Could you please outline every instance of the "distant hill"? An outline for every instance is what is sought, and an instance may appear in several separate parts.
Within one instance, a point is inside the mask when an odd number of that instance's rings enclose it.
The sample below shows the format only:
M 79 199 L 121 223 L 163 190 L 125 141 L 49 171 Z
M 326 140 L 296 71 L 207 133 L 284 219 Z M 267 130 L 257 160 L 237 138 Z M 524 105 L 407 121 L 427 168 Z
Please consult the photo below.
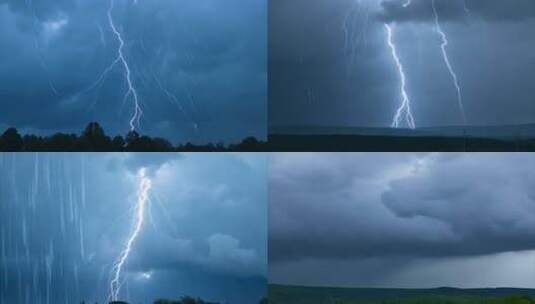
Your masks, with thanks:
M 449 303 L 453 304 L 460 303 L 500 303 L 509 304 L 520 303 L 531 304 L 535 295 L 535 289 L 496 288 L 480 289 L 437 288 L 433 289 L 391 289 L 369 288 L 341 288 L 286 286 L 281 285 L 269 285 L 269 304 L 330 304 L 361 303 L 365 304 L 388 303 L 413 303 L 426 304 Z
M 413 130 L 409 129 L 379 128 L 342 127 L 316 126 L 291 126 L 270 128 L 268 140 L 270 150 L 275 151 L 424 151 L 428 152 L 433 151 L 535 151 L 535 124 L 525 124 L 527 125 L 495 126 L 485 127 L 477 126 L 459 127 L 455 126 L 445 127 L 421 128 Z
M 302 126 L 287 126 L 271 127 L 269 131 L 269 135 L 351 135 L 374 136 L 417 136 L 435 137 L 439 136 L 448 137 L 462 137 L 466 136 L 471 137 L 497 139 L 510 139 L 517 138 L 522 139 L 535 138 L 535 124 L 520 124 L 518 125 L 480 126 L 453 126 L 431 127 L 413 129 L 393 128 L 353 127 L 319 126 L 306 125 Z

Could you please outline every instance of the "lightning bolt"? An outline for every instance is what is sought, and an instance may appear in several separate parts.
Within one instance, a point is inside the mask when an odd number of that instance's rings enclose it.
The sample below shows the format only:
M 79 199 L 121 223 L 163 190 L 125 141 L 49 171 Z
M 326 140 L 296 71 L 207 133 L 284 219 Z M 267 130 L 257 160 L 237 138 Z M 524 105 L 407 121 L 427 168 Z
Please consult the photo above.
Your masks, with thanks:
M 406 0 L 406 1 L 402 6 L 405 8 L 411 5 L 412 1 L 413 0 Z
M 130 125 L 131 131 L 135 131 L 135 123 L 139 126 L 141 117 L 143 113 L 139 103 L 138 95 L 137 91 L 134 86 L 131 76 L 131 71 L 128 63 L 124 55 L 123 51 L 125 43 L 120 32 L 116 28 L 112 14 L 114 7 L 114 0 L 110 0 L 110 6 L 107 13 L 110 28 L 111 28 L 119 44 L 117 52 L 117 56 L 113 63 L 107 71 L 111 70 L 116 63 L 121 63 L 125 71 L 125 77 L 128 85 L 128 89 L 123 98 L 123 103 L 131 96 L 133 97 L 134 105 L 134 112 L 132 117 L 129 123 Z M 133 3 L 137 3 L 136 1 Z
M 126 59 L 123 52 L 125 43 L 120 32 L 118 31 L 113 18 L 114 0 L 110 0 L 110 5 L 107 12 L 107 17 L 109 26 L 119 44 L 116 57 L 112 62 L 100 75 L 97 80 L 80 94 L 84 94 L 94 89 L 101 84 L 109 73 L 114 69 L 116 65 L 121 64 L 125 72 L 125 77 L 128 87 L 128 89 L 123 98 L 123 105 L 129 97 L 132 96 L 134 104 L 134 112 L 129 122 L 131 131 L 135 131 L 136 127 L 140 125 L 140 120 L 142 116 L 143 112 L 140 105 L 138 93 L 134 86 L 131 75 L 131 70 L 127 60 Z M 101 43 L 105 43 L 102 32 L 101 30 Z M 93 107 L 96 101 L 90 106 Z M 136 0 L 133 4 L 137 4 Z
M 400 86 L 401 104 L 397 110 L 392 123 L 391 128 L 400 128 L 404 120 L 408 128 L 415 129 L 415 123 L 414 118 L 412 114 L 410 104 L 410 100 L 406 91 L 406 78 L 403 67 L 400 60 L 398 56 L 396 47 L 393 41 L 393 32 L 391 26 L 387 24 L 384 24 L 387 34 L 387 42 L 398 70 L 401 82 Z
M 109 74 L 115 69 L 117 65 L 121 65 L 124 71 L 124 76 L 128 88 L 123 98 L 123 106 L 130 97 L 132 99 L 134 108 L 132 116 L 129 122 L 130 130 L 134 131 L 140 126 L 140 122 L 143 115 L 143 111 L 138 92 L 132 78 L 132 71 L 124 52 L 125 42 L 121 33 L 118 29 L 113 18 L 114 4 L 114 0 L 110 0 L 110 5 L 107 11 L 107 19 L 109 27 L 118 44 L 117 55 L 114 59 L 103 71 L 92 84 L 78 94 L 86 94 L 95 89 L 101 86 Z M 157 76 L 153 75 L 158 86 L 169 100 L 178 106 L 182 114 L 190 119 L 193 127 L 198 134 L 199 126 L 192 114 L 188 116 L 185 109 L 175 94 L 168 90 Z M 105 47 L 107 43 L 104 36 L 104 32 L 98 23 L 97 28 L 99 31 L 101 44 Z M 143 36 L 140 40 L 140 45 L 143 51 L 147 52 L 144 43 Z M 95 99 L 88 107 L 93 108 L 99 100 Z M 143 72 L 139 81 L 145 82 Z M 138 0 L 132 0 L 133 6 L 138 4 Z M 194 108 L 191 96 L 189 98 L 192 108 Z
M 435 24 L 435 30 L 440 36 L 442 40 L 441 49 L 444 61 L 451 76 L 453 81 L 453 83 L 456 89 L 458 104 L 461 113 L 462 119 L 464 124 L 466 124 L 466 117 L 463 102 L 461 87 L 459 83 L 457 75 L 451 65 L 448 54 L 446 48 L 449 43 L 447 37 L 445 33 L 442 29 L 440 24 L 439 15 L 436 7 L 435 0 L 432 0 L 432 6 L 434 14 Z
M 132 249 L 134 243 L 140 233 L 144 223 L 145 213 L 146 207 L 150 197 L 148 195 L 152 185 L 151 179 L 146 176 L 146 169 L 142 168 L 138 174 L 139 181 L 137 191 L 137 204 L 135 210 L 135 225 L 127 241 L 123 250 L 112 268 L 113 273 L 113 277 L 110 283 L 110 294 L 109 296 L 112 301 L 117 301 L 119 296 L 120 291 L 122 284 L 120 280 L 122 271 Z
M 193 115 L 189 116 L 188 116 L 186 111 L 184 107 L 177 97 L 176 95 L 171 92 L 165 87 L 160 79 L 155 72 L 151 69 L 152 74 L 153 78 L 158 86 L 168 99 L 177 106 L 184 116 L 190 120 L 193 127 L 196 132 L 200 131 L 199 130 L 199 126 L 198 124 L 193 117 Z M 193 106 L 193 103 L 190 104 Z
M 31 14 L 32 18 L 32 31 L 34 42 L 34 46 L 42 68 L 47 78 L 48 83 L 51 90 L 55 96 L 59 95 L 57 90 L 50 76 L 50 72 L 43 53 L 38 37 L 37 24 L 39 21 L 36 14 L 35 10 L 33 6 L 33 0 L 26 0 L 27 7 Z

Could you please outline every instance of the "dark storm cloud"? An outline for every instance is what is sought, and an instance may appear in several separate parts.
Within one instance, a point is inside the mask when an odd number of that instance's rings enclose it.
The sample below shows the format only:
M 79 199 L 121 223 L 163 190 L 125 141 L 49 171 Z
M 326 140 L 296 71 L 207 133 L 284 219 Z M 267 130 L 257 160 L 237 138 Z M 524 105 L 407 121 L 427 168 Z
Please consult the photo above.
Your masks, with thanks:
M 377 44 L 373 35 L 370 35 L 369 48 L 360 50 L 357 58 L 368 58 L 349 64 L 349 51 L 344 49 L 344 37 L 343 26 L 345 15 L 352 10 L 351 2 L 343 0 L 319 1 L 296 0 L 292 1 L 276 0 L 269 3 L 269 62 L 270 74 L 269 89 L 270 101 L 268 102 L 270 126 L 289 125 L 305 125 L 317 123 L 333 125 L 350 123 L 347 113 L 359 113 L 358 117 L 368 117 L 375 120 L 382 120 L 381 104 L 377 102 L 364 103 L 354 102 L 354 94 L 358 92 L 366 96 L 378 94 L 387 99 L 388 90 L 384 89 L 395 79 L 385 81 L 383 74 L 377 63 L 380 59 L 382 46 Z M 368 72 L 359 74 L 360 69 Z M 370 28 L 374 33 L 377 29 Z M 362 86 L 369 89 L 361 90 Z M 350 109 L 344 107 L 345 103 Z
M 0 5 L 6 5 L 12 11 L 24 15 L 31 16 L 35 13 L 36 16 L 40 17 L 41 20 L 47 20 L 56 17 L 61 13 L 73 10 L 77 5 L 76 3 L 71 0 L 60 0 L 56 1 L 46 0 L 30 0 L 26 1 L 8 0 L 1 0 Z M 28 9 L 28 4 L 32 4 L 33 11 Z
M 103 302 L 109 291 L 109 278 L 112 262 L 116 260 L 131 230 L 133 207 L 136 201 L 137 173 L 134 168 L 140 166 L 152 167 L 151 178 L 150 202 L 145 213 L 145 224 L 135 243 L 123 273 L 128 282 L 123 289 L 121 297 L 135 303 L 149 303 L 158 298 L 177 298 L 184 295 L 196 296 L 218 302 L 241 303 L 255 303 L 265 292 L 267 251 L 266 195 L 265 191 L 266 161 L 263 155 L 221 154 L 93 154 L 1 154 L 0 205 L 0 303 L 22 303 L 26 293 L 36 302 L 46 302 L 47 262 L 51 265 L 50 273 L 54 288 L 50 294 L 50 303 L 71 302 Z
M 269 95 L 269 122 L 271 127 L 303 125 L 324 126 L 389 127 L 400 102 L 400 77 L 386 40 L 385 21 L 392 21 L 393 39 L 406 74 L 407 87 L 417 127 L 460 125 L 462 120 L 456 100 L 456 92 L 441 53 L 441 37 L 436 33 L 429 1 L 413 0 L 411 6 L 402 8 L 403 1 L 390 1 L 381 6 L 382 1 L 364 0 L 360 1 L 340 0 L 327 1 L 315 0 L 272 0 L 269 9 L 269 64 L 270 72 Z M 532 1 L 466 1 L 470 12 L 466 14 L 462 1 L 436 1 L 444 31 L 449 41 L 447 49 L 451 64 L 458 76 L 461 85 L 468 125 L 500 125 L 534 123 L 535 109 L 532 105 L 535 93 L 533 85 L 535 62 L 533 58 L 535 21 Z
M 440 18 L 444 20 L 457 20 L 466 21 L 469 16 L 477 16 L 489 21 L 506 21 L 519 22 L 527 18 L 535 18 L 535 2 L 528 0 L 517 0 L 513 1 L 493 0 L 482 1 L 476 0 L 436 0 L 436 5 L 437 9 L 440 13 Z M 383 10 L 378 14 L 382 20 L 391 22 L 418 21 L 434 21 L 431 0 L 414 0 L 408 8 L 403 7 L 403 2 L 395 0 L 387 0 L 382 3 Z M 466 9 L 468 9 L 468 17 L 465 8 L 464 3 L 466 3 Z
M 185 156 L 179 153 L 163 153 L 153 154 L 135 153 L 126 155 L 124 159 L 124 163 L 132 172 L 136 172 L 142 168 L 146 168 L 151 174 L 161 168 L 165 164 L 169 163 L 175 160 L 180 159 Z
M 133 81 L 138 90 L 144 113 L 140 131 L 155 136 L 165 137 L 173 141 L 218 142 L 236 141 L 250 135 L 262 138 L 265 132 L 266 61 L 265 36 L 265 0 L 224 2 L 210 0 L 191 2 L 163 1 L 116 1 L 113 15 L 115 22 L 125 41 L 125 54 L 133 73 Z M 1 125 L 13 125 L 25 131 L 48 133 L 55 131 L 79 132 L 90 120 L 98 120 L 110 134 L 126 133 L 132 110 L 132 101 L 122 102 L 126 87 L 121 66 L 117 66 L 98 87 L 92 86 L 116 55 L 118 45 L 106 18 L 110 1 L 13 1 L 0 3 L 0 34 L 4 47 L 0 52 L 2 69 L 0 73 L 0 97 L 6 109 L 0 117 Z M 52 91 L 51 84 L 58 91 L 57 95 Z M 38 106 L 41 111 L 30 111 Z
M 270 260 L 275 263 L 298 262 L 310 259 L 348 261 L 371 258 L 437 258 L 475 256 L 535 249 L 535 174 L 530 170 L 535 164 L 535 158 L 528 154 L 435 154 L 423 155 L 401 154 L 298 154 L 278 154 L 273 157 L 270 178 Z

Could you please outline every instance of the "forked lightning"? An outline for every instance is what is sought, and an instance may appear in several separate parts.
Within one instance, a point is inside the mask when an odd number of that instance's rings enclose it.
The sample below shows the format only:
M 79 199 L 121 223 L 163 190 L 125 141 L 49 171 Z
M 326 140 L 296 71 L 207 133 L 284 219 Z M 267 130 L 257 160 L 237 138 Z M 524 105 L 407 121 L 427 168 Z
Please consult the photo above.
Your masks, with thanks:
M 385 28 L 387 33 L 387 42 L 390 49 L 400 77 L 400 87 L 401 103 L 395 114 L 391 127 L 396 128 L 402 127 L 404 123 L 408 127 L 415 130 L 415 121 L 411 111 L 411 102 L 406 90 L 406 78 L 403 67 L 399 58 L 396 47 L 393 41 L 393 33 L 392 28 L 389 24 L 385 24 Z
M 124 55 L 123 50 L 125 44 L 120 32 L 116 28 L 112 14 L 114 7 L 114 0 L 110 0 L 110 6 L 107 13 L 108 21 L 110 26 L 119 44 L 117 52 L 117 56 L 112 65 L 107 69 L 110 70 L 115 64 L 120 62 L 123 66 L 125 70 L 125 78 L 128 86 L 128 90 L 125 94 L 123 102 L 125 101 L 131 96 L 134 102 L 134 112 L 129 122 L 131 130 L 133 131 L 136 129 L 136 125 L 139 126 L 141 117 L 143 113 L 139 103 L 138 94 L 133 84 L 130 67 Z

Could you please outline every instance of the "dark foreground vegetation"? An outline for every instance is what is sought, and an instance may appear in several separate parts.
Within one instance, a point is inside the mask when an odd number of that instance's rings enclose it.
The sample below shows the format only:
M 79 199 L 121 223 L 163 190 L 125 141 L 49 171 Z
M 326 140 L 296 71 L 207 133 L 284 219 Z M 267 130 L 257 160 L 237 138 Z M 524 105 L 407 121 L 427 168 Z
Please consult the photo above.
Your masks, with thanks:
M 431 296 L 411 299 L 389 300 L 384 300 L 367 302 L 359 301 L 337 301 L 336 304 L 535 304 L 535 298 L 527 296 L 515 295 L 511 295 L 511 296 L 492 298 L 463 297 Z
M 535 139 L 499 139 L 467 137 L 411 136 L 380 136 L 358 135 L 269 135 L 268 139 L 270 151 L 293 151 L 298 152 L 307 151 L 330 152 L 336 151 L 341 152 L 360 151 L 365 152 L 386 151 L 393 151 L 400 152 L 404 151 L 417 152 L 441 151 L 448 152 L 461 151 L 473 152 L 484 151 L 492 152 L 519 151 L 535 151 Z
M 467 289 L 447 288 L 425 289 L 384 289 L 362 288 L 323 288 L 288 286 L 275 285 L 269 285 L 269 304 L 276 304 L 390 304 L 535 304 L 535 290 L 531 289 L 515 289 L 509 288 L 487 289 Z
M 238 144 L 234 144 L 226 145 L 221 143 L 215 144 L 196 145 L 189 143 L 182 145 L 174 146 L 168 141 L 162 138 L 154 138 L 142 135 L 134 131 L 129 132 L 125 137 L 119 136 L 111 137 L 106 135 L 102 127 L 96 122 L 89 123 L 81 135 L 59 133 L 49 136 L 45 136 L 27 135 L 21 136 L 16 128 L 8 128 L 0 137 L 0 151 L 11 152 L 17 152 L 21 151 L 36 152 L 46 151 L 53 152 L 90 151 L 123 152 L 121 151 L 154 152 L 193 151 L 197 152 L 244 151 L 266 151 L 266 143 L 259 141 L 253 137 L 248 137 Z
M 169 300 L 161 299 L 157 300 L 152 304 L 217 304 L 219 303 L 211 302 L 206 302 L 200 299 L 197 299 L 189 297 L 184 297 L 179 300 Z M 109 303 L 110 304 L 129 304 L 128 302 L 120 301 L 114 301 Z
M 153 302 L 153 304 L 217 304 L 219 303 L 211 302 L 207 302 L 201 299 L 197 298 L 188 297 L 184 297 L 179 300 L 174 300 L 160 299 Z M 128 302 L 120 301 L 115 301 L 113 302 L 108 303 L 110 304 L 129 304 Z M 260 300 L 259 304 L 267 304 L 268 302 L 266 298 L 264 298 Z M 86 304 L 83 301 L 82 304 Z

